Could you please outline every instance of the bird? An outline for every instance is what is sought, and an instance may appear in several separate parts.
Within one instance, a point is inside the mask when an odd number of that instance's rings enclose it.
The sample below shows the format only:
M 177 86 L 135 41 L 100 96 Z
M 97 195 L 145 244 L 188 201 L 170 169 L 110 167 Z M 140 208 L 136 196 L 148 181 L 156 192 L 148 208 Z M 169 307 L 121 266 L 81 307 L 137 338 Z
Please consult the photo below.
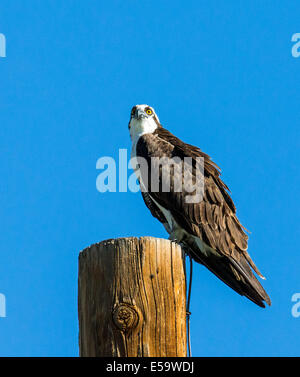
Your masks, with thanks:
M 252 260 L 248 252 L 248 231 L 237 218 L 235 205 L 230 195 L 230 190 L 220 177 L 221 169 L 211 158 L 198 147 L 185 143 L 162 126 L 154 108 L 146 104 L 132 106 L 128 127 L 132 143 L 131 157 L 141 190 L 143 200 L 153 216 L 162 223 L 169 235 L 169 239 L 180 244 L 186 253 L 196 262 L 203 265 L 227 285 L 239 294 L 246 297 L 260 307 L 265 307 L 265 303 L 271 306 L 271 300 L 256 276 L 265 279 Z M 196 182 L 198 161 L 202 161 L 202 170 L 199 174 L 202 179 L 202 194 L 200 199 L 191 201 L 191 191 L 187 191 L 186 187 Z M 166 159 L 173 161 L 174 165 L 169 170 L 169 187 L 164 169 Z M 189 173 L 184 176 L 181 165 L 186 159 L 191 162 Z M 185 180 L 189 181 L 183 184 L 180 190 L 176 189 L 175 185 Z M 158 184 L 153 185 L 155 175 L 158 179 Z M 164 185 L 169 188 L 164 191 Z

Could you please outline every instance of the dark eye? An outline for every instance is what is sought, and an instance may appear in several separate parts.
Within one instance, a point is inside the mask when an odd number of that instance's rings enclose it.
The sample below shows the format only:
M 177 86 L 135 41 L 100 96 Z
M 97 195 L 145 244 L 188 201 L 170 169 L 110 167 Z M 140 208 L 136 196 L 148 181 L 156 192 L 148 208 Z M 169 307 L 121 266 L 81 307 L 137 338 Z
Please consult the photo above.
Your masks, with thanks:
M 149 107 L 146 111 L 147 114 L 150 115 L 153 113 L 151 109 Z

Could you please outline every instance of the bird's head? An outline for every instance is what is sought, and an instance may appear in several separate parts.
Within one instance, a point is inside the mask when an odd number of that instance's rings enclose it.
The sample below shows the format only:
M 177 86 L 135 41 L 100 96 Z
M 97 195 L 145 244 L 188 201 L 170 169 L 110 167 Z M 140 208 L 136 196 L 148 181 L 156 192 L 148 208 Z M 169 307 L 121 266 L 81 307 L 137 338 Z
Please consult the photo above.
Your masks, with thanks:
M 148 105 L 144 104 L 142 105 L 137 105 L 132 108 L 130 118 L 129 125 L 128 125 L 130 133 L 132 140 L 144 134 L 153 133 L 158 127 L 162 127 L 160 124 L 159 119 L 155 112 L 153 108 Z

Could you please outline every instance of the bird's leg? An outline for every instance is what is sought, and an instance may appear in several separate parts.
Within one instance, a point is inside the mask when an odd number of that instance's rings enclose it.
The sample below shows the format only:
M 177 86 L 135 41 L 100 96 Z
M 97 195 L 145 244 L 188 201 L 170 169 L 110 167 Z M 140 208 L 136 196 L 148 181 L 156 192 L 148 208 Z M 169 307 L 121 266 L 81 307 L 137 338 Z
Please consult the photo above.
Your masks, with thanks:
M 182 230 L 177 228 L 178 229 L 174 229 L 173 227 L 171 234 L 170 232 L 169 237 L 168 239 L 175 242 L 180 243 L 183 239 L 185 235 L 183 231 Z
M 168 239 L 172 241 L 176 241 L 175 236 L 175 232 L 171 231 L 173 232 L 169 233 L 169 235 Z

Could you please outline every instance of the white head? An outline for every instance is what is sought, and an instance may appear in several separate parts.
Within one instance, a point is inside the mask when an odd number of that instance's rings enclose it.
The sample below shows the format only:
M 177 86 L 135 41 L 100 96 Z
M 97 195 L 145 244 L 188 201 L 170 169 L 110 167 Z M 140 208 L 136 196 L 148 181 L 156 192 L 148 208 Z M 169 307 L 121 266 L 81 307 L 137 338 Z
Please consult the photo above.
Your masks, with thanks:
M 156 114 L 153 108 L 145 104 L 141 105 L 137 105 L 132 108 L 131 113 L 129 124 L 128 126 L 129 128 L 131 139 L 134 140 L 145 134 L 149 133 L 153 133 L 158 127 L 162 127 Z

